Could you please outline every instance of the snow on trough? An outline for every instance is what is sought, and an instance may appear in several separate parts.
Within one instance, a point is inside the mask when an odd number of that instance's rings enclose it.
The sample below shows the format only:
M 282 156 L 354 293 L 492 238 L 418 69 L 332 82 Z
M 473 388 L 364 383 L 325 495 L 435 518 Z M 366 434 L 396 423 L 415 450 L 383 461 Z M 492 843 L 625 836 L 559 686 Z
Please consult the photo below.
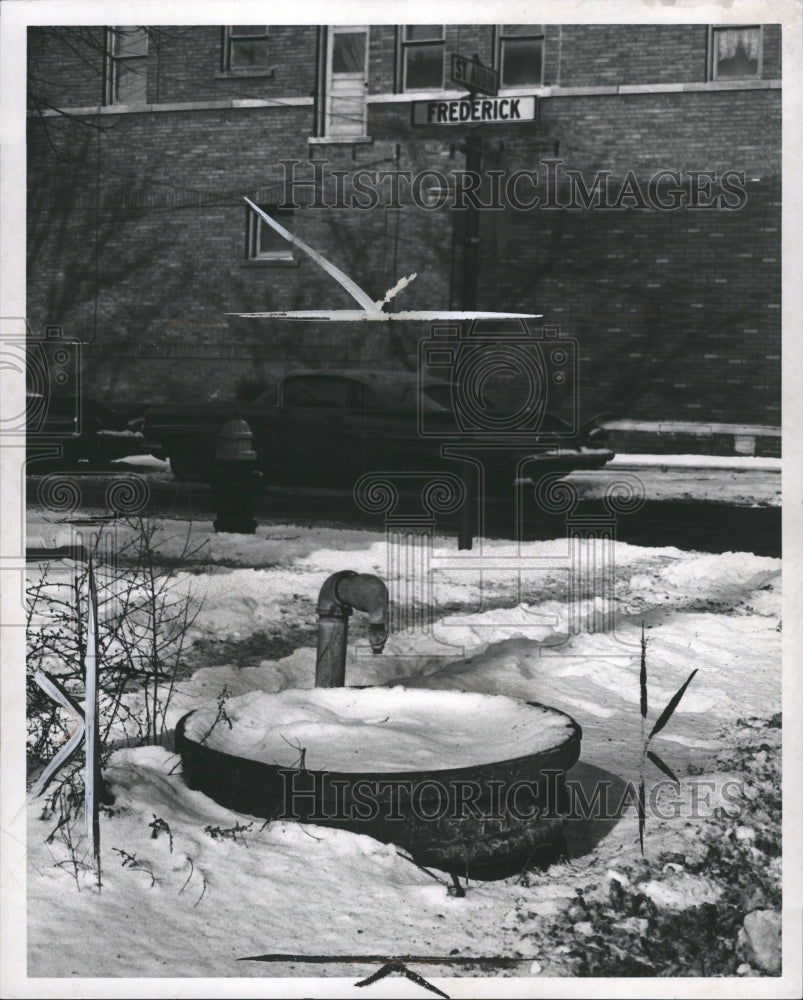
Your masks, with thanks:
M 440 770 L 513 759 L 556 747 L 573 731 L 566 715 L 505 697 L 451 692 L 432 693 L 395 686 L 391 688 L 287 690 L 277 694 L 255 691 L 227 701 L 226 714 L 231 726 L 214 726 L 217 716 L 214 704 L 204 705 L 187 720 L 185 735 L 209 748 L 283 767 L 297 766 L 299 746 L 305 749 L 307 767 L 342 772 L 395 772 Z

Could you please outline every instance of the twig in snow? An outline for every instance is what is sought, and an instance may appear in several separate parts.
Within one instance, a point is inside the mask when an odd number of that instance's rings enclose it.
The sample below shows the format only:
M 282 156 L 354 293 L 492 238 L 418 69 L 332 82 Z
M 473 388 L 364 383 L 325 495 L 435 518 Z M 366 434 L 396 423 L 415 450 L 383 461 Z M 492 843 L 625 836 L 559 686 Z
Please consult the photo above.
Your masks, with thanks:
M 218 697 L 217 702 L 218 706 L 216 716 L 214 720 L 202 738 L 198 740 L 199 744 L 203 745 L 220 722 L 225 721 L 228 725 L 230 730 L 234 727 L 226 711 L 225 704 L 230 695 L 227 685 L 224 686 Z
M 447 883 L 432 872 L 430 870 L 419 864 L 408 854 L 397 848 L 397 855 L 408 861 L 432 878 L 437 881 L 442 885 L 447 886 Z
M 465 889 L 461 884 L 458 878 L 454 873 L 451 873 L 452 886 L 448 886 L 448 894 L 462 899 L 466 894 Z
M 114 852 L 119 854 L 122 858 L 121 865 L 130 869 L 145 872 L 151 879 L 151 888 L 160 880 L 154 875 L 151 864 L 147 862 L 143 863 L 138 860 L 136 856 L 122 849 L 112 848 Z
M 292 766 L 298 768 L 302 773 L 306 771 L 306 766 L 305 762 L 306 754 L 306 748 L 301 746 L 300 742 L 298 740 L 294 743 L 287 739 L 284 735 L 280 733 L 281 739 L 289 746 L 299 752 L 299 760 Z
M 191 879 L 194 873 L 194 864 L 191 858 L 187 855 L 187 860 L 190 866 L 190 871 L 186 880 L 182 887 L 179 891 L 179 896 L 185 890 Z

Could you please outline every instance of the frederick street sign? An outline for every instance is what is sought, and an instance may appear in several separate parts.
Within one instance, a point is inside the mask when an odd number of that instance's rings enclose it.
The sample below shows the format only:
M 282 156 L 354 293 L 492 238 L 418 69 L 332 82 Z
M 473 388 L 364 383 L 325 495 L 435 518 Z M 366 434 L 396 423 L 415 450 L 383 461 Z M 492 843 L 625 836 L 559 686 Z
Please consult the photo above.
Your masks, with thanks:
M 536 96 L 515 97 L 413 101 L 412 106 L 412 125 L 441 125 L 491 123 L 511 123 L 537 120 L 537 100 Z

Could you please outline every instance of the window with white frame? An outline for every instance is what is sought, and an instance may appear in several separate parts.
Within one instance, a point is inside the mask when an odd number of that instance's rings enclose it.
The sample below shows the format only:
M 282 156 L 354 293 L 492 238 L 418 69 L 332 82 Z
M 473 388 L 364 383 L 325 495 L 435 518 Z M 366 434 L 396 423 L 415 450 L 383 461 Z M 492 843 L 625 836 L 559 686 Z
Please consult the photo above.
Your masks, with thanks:
M 534 85 L 539 87 L 542 82 L 544 36 L 542 25 L 516 24 L 504 24 L 499 26 L 497 33 L 498 46 L 497 63 L 500 73 L 500 87 L 509 88 Z
M 401 82 L 403 91 L 443 89 L 445 42 L 444 25 L 407 25 L 402 28 L 401 51 Z
M 327 29 L 327 59 L 324 133 L 328 138 L 337 139 L 360 138 L 366 135 L 366 97 L 369 32 L 368 26 L 332 26 Z
M 107 64 L 105 100 L 107 104 L 126 104 L 147 103 L 147 69 L 148 35 L 146 27 L 110 27 L 106 32 L 106 56 Z
M 269 25 L 235 25 L 223 27 L 223 38 L 222 67 L 223 72 L 264 74 L 270 72 L 269 57 Z
M 761 77 L 762 63 L 762 34 L 760 26 L 724 26 L 710 28 L 710 79 L 717 80 L 756 79 Z
M 250 261 L 294 261 L 293 246 L 250 208 L 246 208 L 246 259 Z M 258 206 L 281 225 L 289 225 L 293 216 L 293 211 L 288 209 L 279 209 L 276 204 L 262 204 Z

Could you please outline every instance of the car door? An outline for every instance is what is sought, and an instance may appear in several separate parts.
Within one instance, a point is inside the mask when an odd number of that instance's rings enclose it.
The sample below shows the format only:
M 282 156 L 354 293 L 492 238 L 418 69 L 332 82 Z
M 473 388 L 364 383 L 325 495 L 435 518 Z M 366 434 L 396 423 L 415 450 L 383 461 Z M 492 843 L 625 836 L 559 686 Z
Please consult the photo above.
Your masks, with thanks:
M 304 485 L 315 487 L 335 486 L 342 483 L 348 450 L 343 421 L 350 380 L 335 376 L 313 374 L 290 376 L 283 383 L 273 442 L 273 474 L 277 484 Z

